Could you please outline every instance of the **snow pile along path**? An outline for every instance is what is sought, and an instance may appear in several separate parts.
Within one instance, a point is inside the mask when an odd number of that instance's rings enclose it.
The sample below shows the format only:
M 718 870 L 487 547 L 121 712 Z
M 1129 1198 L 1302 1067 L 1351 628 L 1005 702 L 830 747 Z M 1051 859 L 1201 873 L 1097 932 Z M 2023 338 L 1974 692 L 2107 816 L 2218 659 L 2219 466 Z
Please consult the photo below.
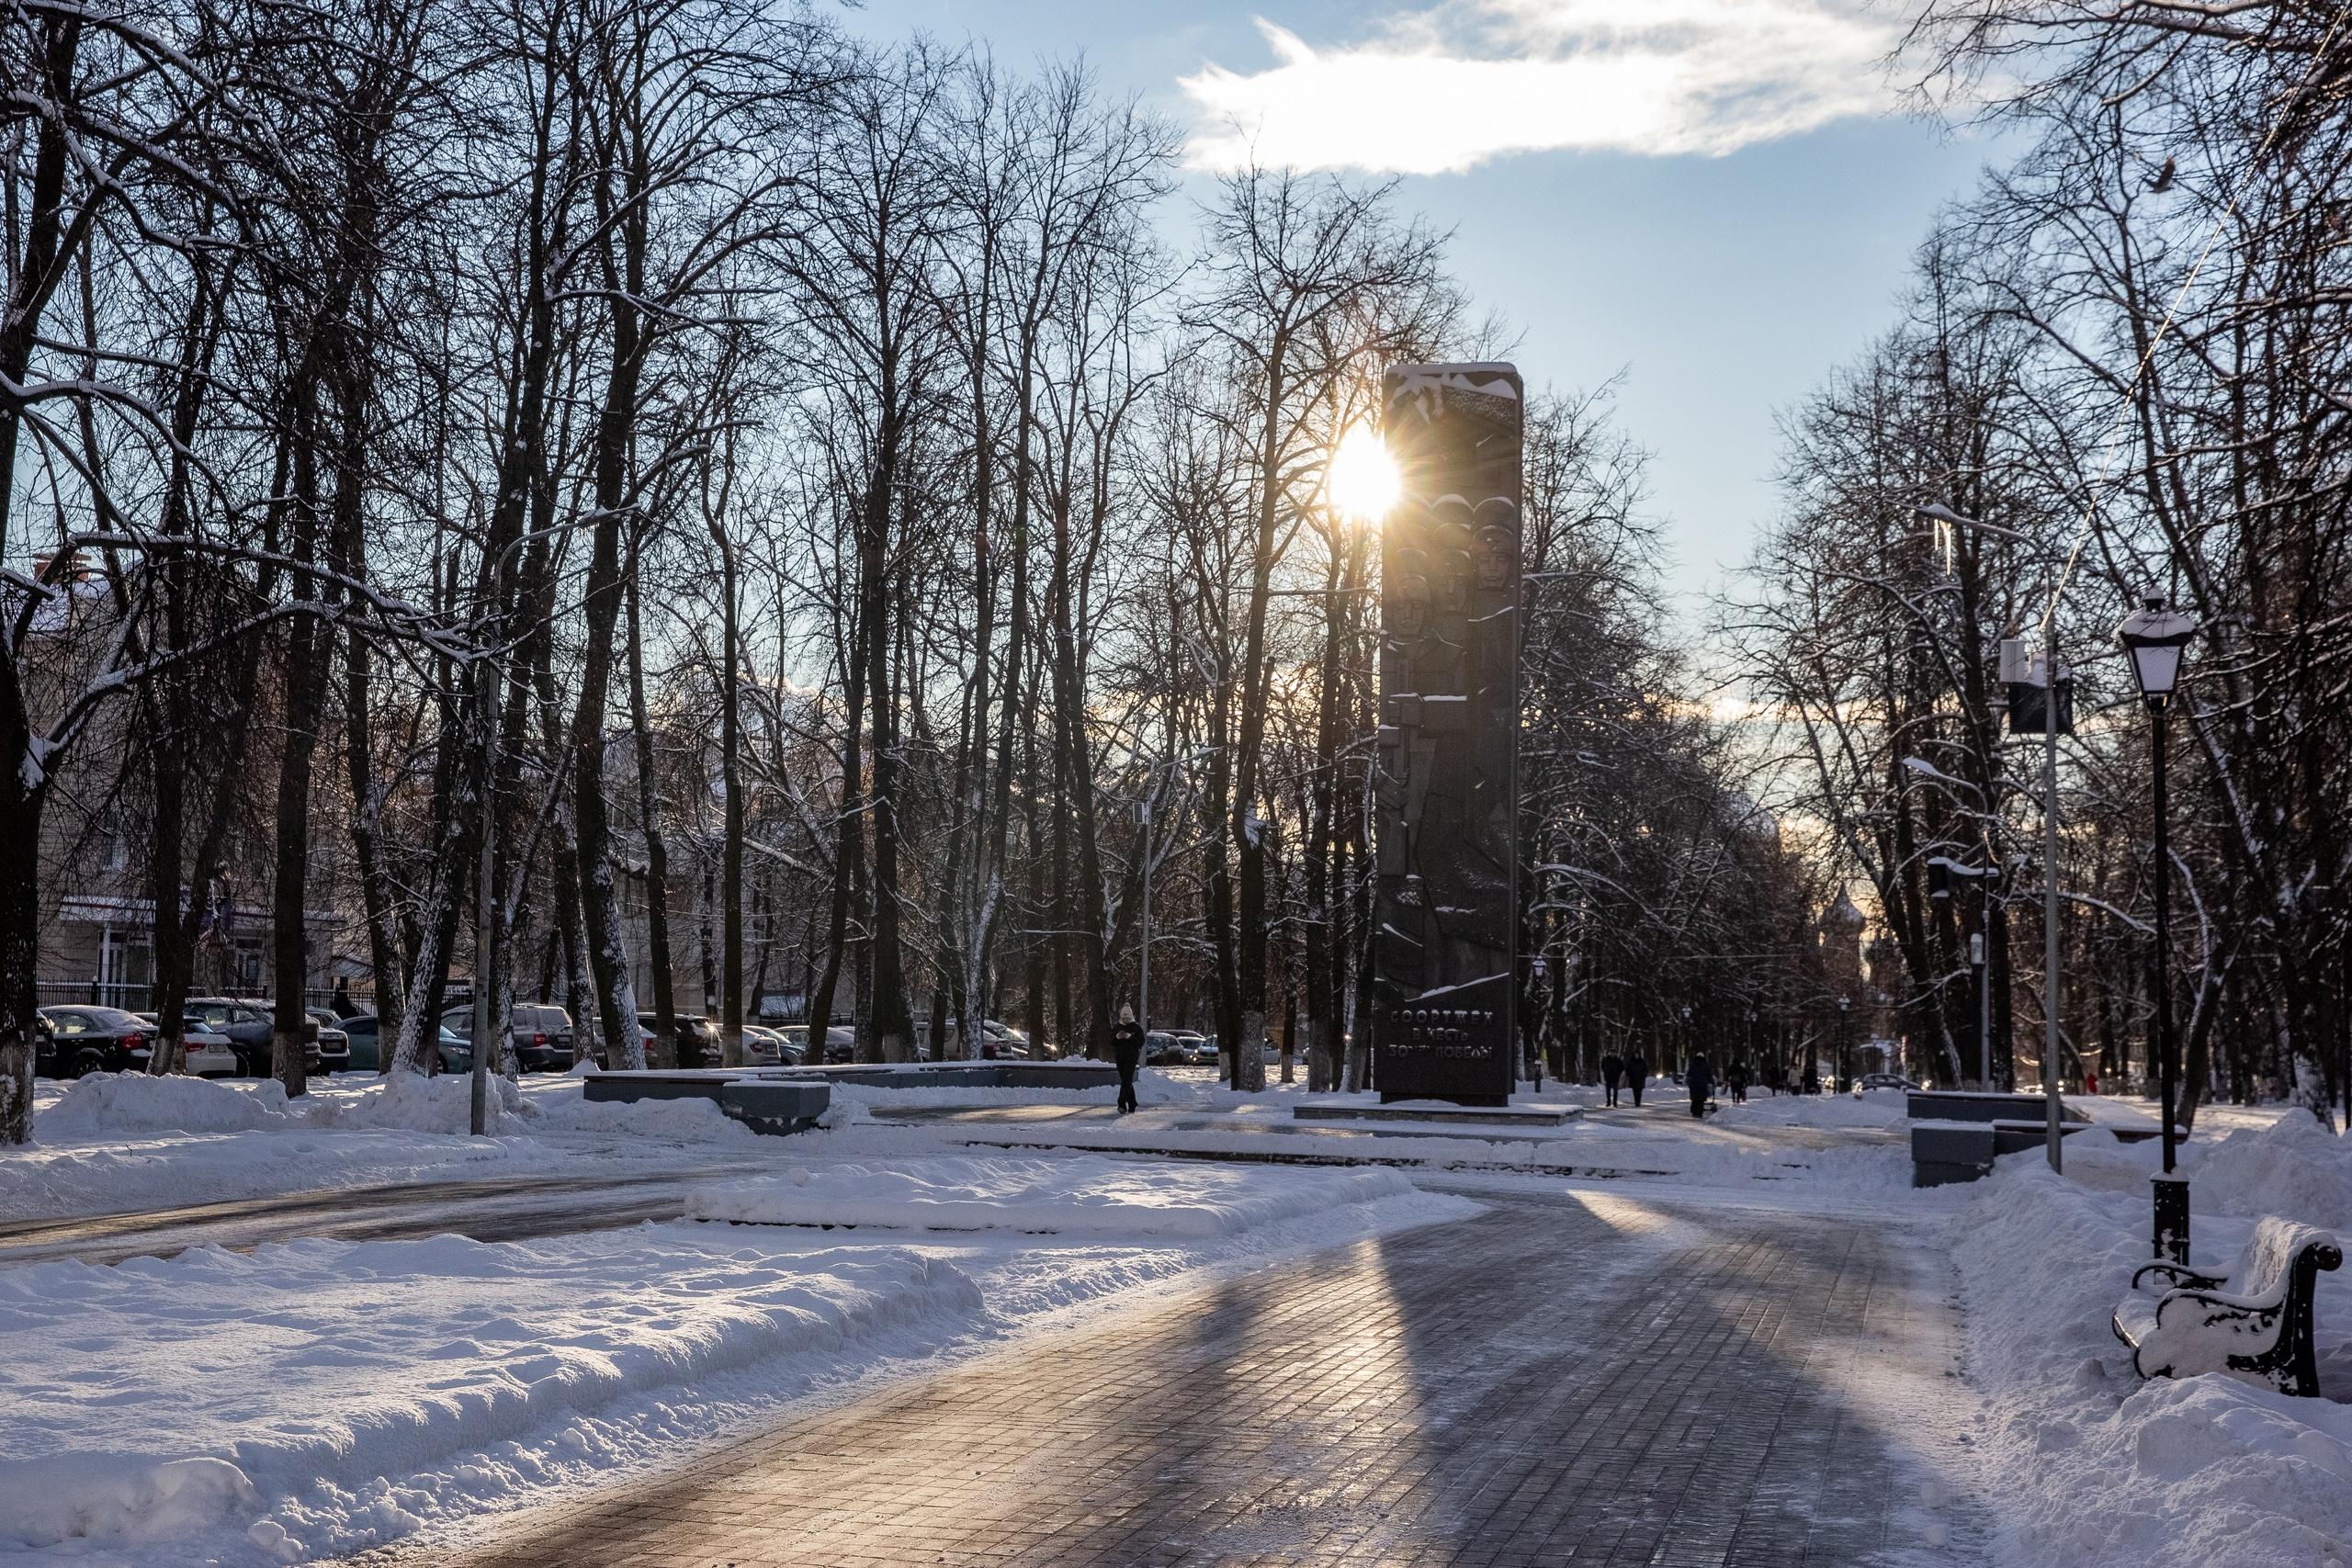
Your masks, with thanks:
M 312 1079 L 311 1093 L 290 1101 L 274 1080 L 224 1081 L 98 1074 L 37 1095 L 33 1145 L 0 1151 L 0 1221 L 173 1207 L 299 1190 L 503 1175 L 579 1174 L 701 1159 L 718 1150 L 738 1158 L 772 1145 L 704 1100 L 587 1104 L 576 1079 L 537 1076 L 521 1086 L 492 1077 L 489 1137 L 469 1138 L 471 1086 L 468 1076 L 341 1075 Z
M 2270 1213 L 2337 1231 L 2352 1240 L 2352 1141 L 2336 1135 L 2310 1114 L 2296 1110 L 2268 1126 L 2234 1130 L 2205 1151 L 2191 1169 L 2193 1207 L 2198 1210 L 2251 1216 Z
M 430 1517 L 490 1504 L 575 1470 L 655 1460 L 703 1429 L 662 1402 L 696 1397 L 721 1374 L 748 1372 L 779 1393 L 882 1352 L 862 1342 L 894 1335 L 918 1351 L 964 1329 L 982 1308 L 978 1288 L 953 1261 L 901 1247 L 770 1250 L 738 1232 L 677 1224 L 543 1244 L 481 1244 L 455 1236 L 393 1242 L 304 1241 L 241 1254 L 209 1248 L 106 1269 L 64 1262 L 0 1271 L 0 1556 L 62 1542 L 155 1543 L 141 1562 L 266 1562 L 347 1552 L 410 1533 Z
M 1001 1229 L 1033 1233 L 1118 1233 L 1147 1235 L 1228 1236 L 1298 1216 L 1414 1193 L 1414 1184 L 1399 1171 L 1382 1168 L 1338 1170 L 1270 1169 L 1080 1157 L 914 1160 L 893 1166 L 839 1165 L 702 1189 L 688 1196 L 690 1217 L 770 1224 L 848 1225 L 961 1231 Z
M 294 1110 L 280 1083 L 265 1079 L 243 1090 L 208 1079 L 185 1076 L 152 1077 L 142 1073 L 95 1074 L 71 1083 L 54 1105 L 38 1113 L 35 1136 L 41 1141 L 85 1139 L 172 1131 L 190 1133 L 233 1133 L 302 1123 L 305 1118 Z
M 2319 1276 L 2317 1333 L 2327 1399 L 2293 1399 L 2225 1373 L 2141 1382 L 2108 1323 L 2136 1267 L 2148 1259 L 2149 1196 L 2144 1182 L 2134 1190 L 2093 1191 L 2052 1173 L 2036 1157 L 2006 1162 L 1953 1230 L 1966 1310 L 1966 1359 L 1989 1409 L 1982 1493 L 2001 1499 L 1998 1562 L 2068 1563 L 2069 1568 L 2302 1568 L 2352 1563 L 2352 1414 L 2330 1352 L 2352 1342 L 2352 1281 L 2340 1273 Z M 2194 1262 L 2218 1270 L 2233 1264 L 2252 1224 L 2212 1217 L 2199 1193 Z M 2291 1186 L 2273 1191 L 2290 1212 L 2299 1206 Z

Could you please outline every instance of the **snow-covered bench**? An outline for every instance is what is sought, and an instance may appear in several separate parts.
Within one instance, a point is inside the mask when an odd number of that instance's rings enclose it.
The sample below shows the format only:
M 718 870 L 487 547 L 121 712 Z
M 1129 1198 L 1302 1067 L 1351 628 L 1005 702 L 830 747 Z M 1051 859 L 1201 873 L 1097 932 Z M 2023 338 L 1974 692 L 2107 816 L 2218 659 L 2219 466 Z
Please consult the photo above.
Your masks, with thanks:
M 2314 1396 L 2319 1393 L 2312 1329 L 2316 1274 L 2342 1265 L 2342 1247 L 2332 1234 L 2274 1217 L 2259 1221 L 2234 1270 L 2226 1277 L 2208 1276 L 2163 1260 L 2144 1265 L 2133 1273 L 2132 1292 L 2115 1311 L 2111 1325 L 2118 1338 L 2133 1349 L 2135 1369 L 2143 1377 L 2184 1376 L 2225 1370 L 2254 1374 L 2290 1395 Z M 2161 1294 L 2143 1284 L 2153 1278 Z

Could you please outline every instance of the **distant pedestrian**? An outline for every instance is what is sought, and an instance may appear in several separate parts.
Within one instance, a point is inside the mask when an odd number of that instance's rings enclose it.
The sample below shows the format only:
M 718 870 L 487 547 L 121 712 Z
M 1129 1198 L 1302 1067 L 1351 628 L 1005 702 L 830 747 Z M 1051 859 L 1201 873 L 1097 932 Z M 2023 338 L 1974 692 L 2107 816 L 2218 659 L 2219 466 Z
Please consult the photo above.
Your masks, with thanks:
M 1140 1109 L 1136 1091 L 1136 1081 L 1144 1043 L 1144 1033 L 1131 1005 L 1122 1005 L 1118 1022 L 1113 1027 L 1112 1039 L 1114 1059 L 1120 1078 L 1119 1112 L 1125 1114 Z
M 1745 1103 L 1747 1089 L 1750 1080 L 1750 1069 L 1744 1057 L 1735 1057 L 1726 1069 L 1725 1078 L 1735 1103 Z
M 1609 1054 L 1600 1058 L 1600 1067 L 1604 1084 L 1606 1107 L 1616 1107 L 1619 1103 L 1620 1086 L 1624 1075 L 1625 1063 L 1618 1055 Z
M 1690 1054 L 1686 1068 L 1685 1078 L 1690 1096 L 1692 1116 L 1696 1119 L 1704 1119 L 1713 1088 L 1712 1066 L 1703 1053 L 1695 1051 Z
M 1649 1065 L 1645 1058 L 1637 1054 L 1627 1056 L 1625 1063 L 1626 1079 L 1635 1109 L 1642 1107 L 1644 1089 L 1649 1073 Z
M 337 976 L 331 1000 L 332 1010 L 338 1020 L 347 1019 L 356 1015 L 357 1011 L 349 992 L 347 976 Z

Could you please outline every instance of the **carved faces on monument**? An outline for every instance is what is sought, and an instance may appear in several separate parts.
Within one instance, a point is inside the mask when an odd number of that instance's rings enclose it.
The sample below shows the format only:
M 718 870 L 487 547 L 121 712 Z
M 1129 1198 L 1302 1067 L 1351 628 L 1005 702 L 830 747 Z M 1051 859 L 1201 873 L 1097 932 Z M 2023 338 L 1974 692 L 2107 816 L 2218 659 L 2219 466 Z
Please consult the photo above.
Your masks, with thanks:
M 1474 551 L 1480 587 L 1489 591 L 1509 588 L 1515 574 L 1519 547 L 1518 509 L 1504 496 L 1492 496 L 1481 502 L 1475 513 L 1476 531 Z
M 1389 636 L 1414 639 L 1425 634 L 1430 623 L 1431 599 L 1428 558 L 1423 550 L 1403 546 L 1392 553 L 1385 583 L 1384 614 Z

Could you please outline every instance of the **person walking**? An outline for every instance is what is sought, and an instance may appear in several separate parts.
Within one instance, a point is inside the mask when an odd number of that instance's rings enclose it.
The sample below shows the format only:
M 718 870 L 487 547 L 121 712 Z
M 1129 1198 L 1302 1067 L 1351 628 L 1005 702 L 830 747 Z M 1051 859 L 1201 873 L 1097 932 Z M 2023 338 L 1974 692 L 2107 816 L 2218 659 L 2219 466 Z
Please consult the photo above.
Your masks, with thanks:
M 1605 1089 L 1605 1107 L 1616 1107 L 1619 1103 L 1620 1084 L 1624 1073 L 1624 1060 L 1613 1053 L 1603 1055 L 1600 1063 Z
M 349 991 L 347 976 L 338 976 L 335 983 L 331 1002 L 332 1010 L 338 1020 L 347 1019 L 356 1015 L 358 1010 L 354 1006 Z
M 1703 1052 L 1693 1051 L 1689 1058 L 1685 1077 L 1690 1099 L 1691 1113 L 1695 1120 L 1705 1116 L 1713 1084 L 1712 1067 Z
M 1649 1064 L 1639 1053 L 1627 1056 L 1624 1065 L 1627 1083 L 1632 1096 L 1633 1105 L 1636 1108 L 1642 1107 L 1644 1088 L 1649 1072 Z
M 1144 1032 L 1137 1021 L 1132 1005 L 1123 1004 L 1118 1021 L 1111 1031 L 1114 1055 L 1120 1079 L 1118 1112 L 1124 1114 L 1139 1110 L 1136 1090 L 1136 1081 L 1144 1043 Z
M 1735 1103 L 1745 1103 L 1747 1089 L 1750 1079 L 1750 1069 L 1744 1057 L 1735 1057 L 1726 1069 L 1726 1080 Z

